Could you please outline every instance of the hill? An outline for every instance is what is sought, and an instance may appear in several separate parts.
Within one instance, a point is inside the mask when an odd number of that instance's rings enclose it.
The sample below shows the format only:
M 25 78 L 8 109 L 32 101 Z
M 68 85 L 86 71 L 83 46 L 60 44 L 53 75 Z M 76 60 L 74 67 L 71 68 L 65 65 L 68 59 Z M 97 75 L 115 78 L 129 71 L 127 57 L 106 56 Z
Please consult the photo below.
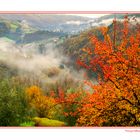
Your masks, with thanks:
M 85 54 L 84 54 L 82 49 L 85 47 L 87 47 L 91 48 L 92 46 L 91 41 L 90 43 L 90 38 L 92 35 L 96 36 L 100 39 L 103 39 L 100 29 L 101 24 L 100 26 L 94 26 L 90 28 L 89 29 L 82 32 L 77 35 L 72 35 L 74 36 L 68 37 L 61 45 L 60 43 L 60 48 L 64 53 L 65 55 L 69 56 L 72 64 L 75 64 L 75 62 L 78 58 L 82 56 L 84 57 Z M 118 15 L 117 17 L 118 19 L 117 18 L 116 28 L 117 26 L 116 33 L 117 42 L 115 43 L 119 43 L 121 40 L 121 36 L 118 31 L 123 29 L 123 24 L 121 20 L 122 18 L 123 20 L 125 15 Z M 112 32 L 114 28 L 113 22 L 113 18 L 111 23 L 107 26 L 108 28 L 108 32 L 112 38 L 113 40 L 113 34 Z M 134 21 L 131 21 L 131 19 L 129 25 L 130 31 L 135 32 L 135 26 Z M 108 21 L 108 19 L 113 17 L 113 15 L 108 15 L 103 17 L 102 17 L 97 20 L 101 21 L 107 19 Z M 136 15 L 134 14 L 129 15 L 131 16 L 127 16 L 130 18 L 134 17 Z M 102 26 L 106 26 L 104 21 L 104 25 L 103 23 Z M 139 17 L 139 15 L 136 16 Z M 136 19 L 139 20 L 139 18 Z
M 89 24 L 86 22 L 92 19 L 90 18 L 77 16 L 67 15 L 62 15 L 44 14 L 11 14 L 0 14 L 0 19 L 4 19 L 9 20 L 13 22 L 24 22 L 28 23 L 28 25 L 32 27 L 40 30 L 57 31 L 61 31 L 69 33 L 75 33 L 85 29 L 89 27 Z

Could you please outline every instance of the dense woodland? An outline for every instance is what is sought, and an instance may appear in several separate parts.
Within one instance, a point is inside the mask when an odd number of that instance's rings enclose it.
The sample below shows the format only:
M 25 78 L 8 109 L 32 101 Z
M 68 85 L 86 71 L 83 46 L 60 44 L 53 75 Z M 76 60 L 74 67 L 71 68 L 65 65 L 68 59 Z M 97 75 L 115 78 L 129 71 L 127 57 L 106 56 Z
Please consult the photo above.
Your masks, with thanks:
M 50 68 L 44 72 L 48 77 L 48 79 L 52 79 L 51 83 L 42 81 L 42 77 L 38 77 L 41 75 L 36 75 L 37 71 L 34 73 L 31 71 L 27 73 L 23 70 L 19 72 L 18 68 L 0 59 L 0 126 L 140 126 L 140 51 L 140 26 L 136 18 L 130 19 L 134 21 L 132 23 L 126 15 L 122 22 L 115 20 L 108 26 L 91 27 L 87 30 L 75 35 L 66 38 L 62 43 L 57 45 L 57 48 L 65 55 L 70 58 L 69 61 L 64 61 L 64 65 L 59 65 L 59 68 L 56 67 Z M 80 81 L 73 78 L 73 76 L 67 75 L 63 76 L 63 70 L 72 64 L 72 68 L 79 72 L 83 71 Z M 57 80 L 52 80 L 58 74 L 62 72 L 61 77 Z M 50 32 L 44 32 L 44 34 L 48 34 Z

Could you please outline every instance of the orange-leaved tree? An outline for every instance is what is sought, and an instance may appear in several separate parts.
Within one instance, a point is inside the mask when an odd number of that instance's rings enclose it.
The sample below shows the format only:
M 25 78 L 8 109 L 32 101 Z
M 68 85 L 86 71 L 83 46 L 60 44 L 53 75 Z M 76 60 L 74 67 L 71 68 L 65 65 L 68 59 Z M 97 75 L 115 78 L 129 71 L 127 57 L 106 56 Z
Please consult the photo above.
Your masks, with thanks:
M 29 101 L 31 105 L 36 111 L 38 116 L 41 117 L 53 118 L 54 114 L 55 116 L 56 111 L 54 107 L 56 104 L 56 102 L 54 98 L 52 97 L 47 96 L 43 95 L 43 93 L 39 87 L 34 85 L 35 86 L 32 86 L 26 89 L 26 92 L 28 96 Z
M 113 126 L 136 126 L 140 125 L 140 66 L 140 27 L 138 23 L 134 25 L 130 24 L 128 17 L 125 17 L 124 21 L 119 30 L 117 27 L 117 22 L 115 19 L 113 23 L 114 26 L 113 31 L 113 35 L 109 34 L 109 29 L 106 27 L 100 27 L 100 31 L 101 31 L 103 35 L 103 39 L 100 39 L 95 36 L 91 36 L 90 39 L 93 44 L 93 48 L 84 48 L 84 51 L 89 55 L 88 61 L 80 60 L 79 64 L 87 69 L 91 70 L 96 72 L 98 76 L 98 84 L 94 85 L 87 81 L 87 84 L 94 90 L 93 94 L 89 95 L 87 98 L 87 104 L 83 104 L 81 110 L 79 119 L 77 121 L 77 125 L 94 126 L 102 126 L 106 125 Z

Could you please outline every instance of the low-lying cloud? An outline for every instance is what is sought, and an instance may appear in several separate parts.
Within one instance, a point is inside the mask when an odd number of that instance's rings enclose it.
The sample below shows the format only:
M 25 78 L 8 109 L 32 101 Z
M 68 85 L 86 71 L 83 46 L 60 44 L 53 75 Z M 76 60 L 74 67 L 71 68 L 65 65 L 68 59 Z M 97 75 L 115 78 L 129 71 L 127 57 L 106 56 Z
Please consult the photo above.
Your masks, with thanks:
M 84 72 L 83 70 L 77 71 L 72 68 L 65 65 L 64 62 L 69 61 L 69 58 L 65 56 L 56 48 L 54 43 L 47 43 L 42 45 L 43 48 L 46 48 L 43 50 L 45 51 L 40 53 L 39 46 L 40 45 L 35 43 L 27 44 L 22 45 L 24 44 L 17 45 L 15 42 L 11 41 L 8 40 L 8 41 L 3 38 L 1 38 L 0 41 L 0 60 L 12 67 L 16 68 L 18 70 L 18 74 L 22 74 L 24 71 L 24 74 L 29 73 L 34 75 L 38 77 L 43 81 L 47 83 L 55 83 L 55 82 L 69 77 L 74 79 L 76 81 L 83 81 L 84 77 L 83 79 Z

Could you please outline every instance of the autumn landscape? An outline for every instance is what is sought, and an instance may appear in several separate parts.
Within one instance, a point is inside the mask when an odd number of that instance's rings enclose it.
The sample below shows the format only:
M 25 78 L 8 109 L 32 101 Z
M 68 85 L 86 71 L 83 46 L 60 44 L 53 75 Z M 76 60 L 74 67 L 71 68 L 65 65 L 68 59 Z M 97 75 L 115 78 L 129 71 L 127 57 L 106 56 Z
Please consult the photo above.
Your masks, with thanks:
M 140 14 L 108 14 L 103 16 L 91 17 L 77 15 L 43 14 L 0 14 L 0 126 L 36 127 L 102 127 L 107 126 L 112 127 L 125 126 L 140 126 L 140 41 Z

